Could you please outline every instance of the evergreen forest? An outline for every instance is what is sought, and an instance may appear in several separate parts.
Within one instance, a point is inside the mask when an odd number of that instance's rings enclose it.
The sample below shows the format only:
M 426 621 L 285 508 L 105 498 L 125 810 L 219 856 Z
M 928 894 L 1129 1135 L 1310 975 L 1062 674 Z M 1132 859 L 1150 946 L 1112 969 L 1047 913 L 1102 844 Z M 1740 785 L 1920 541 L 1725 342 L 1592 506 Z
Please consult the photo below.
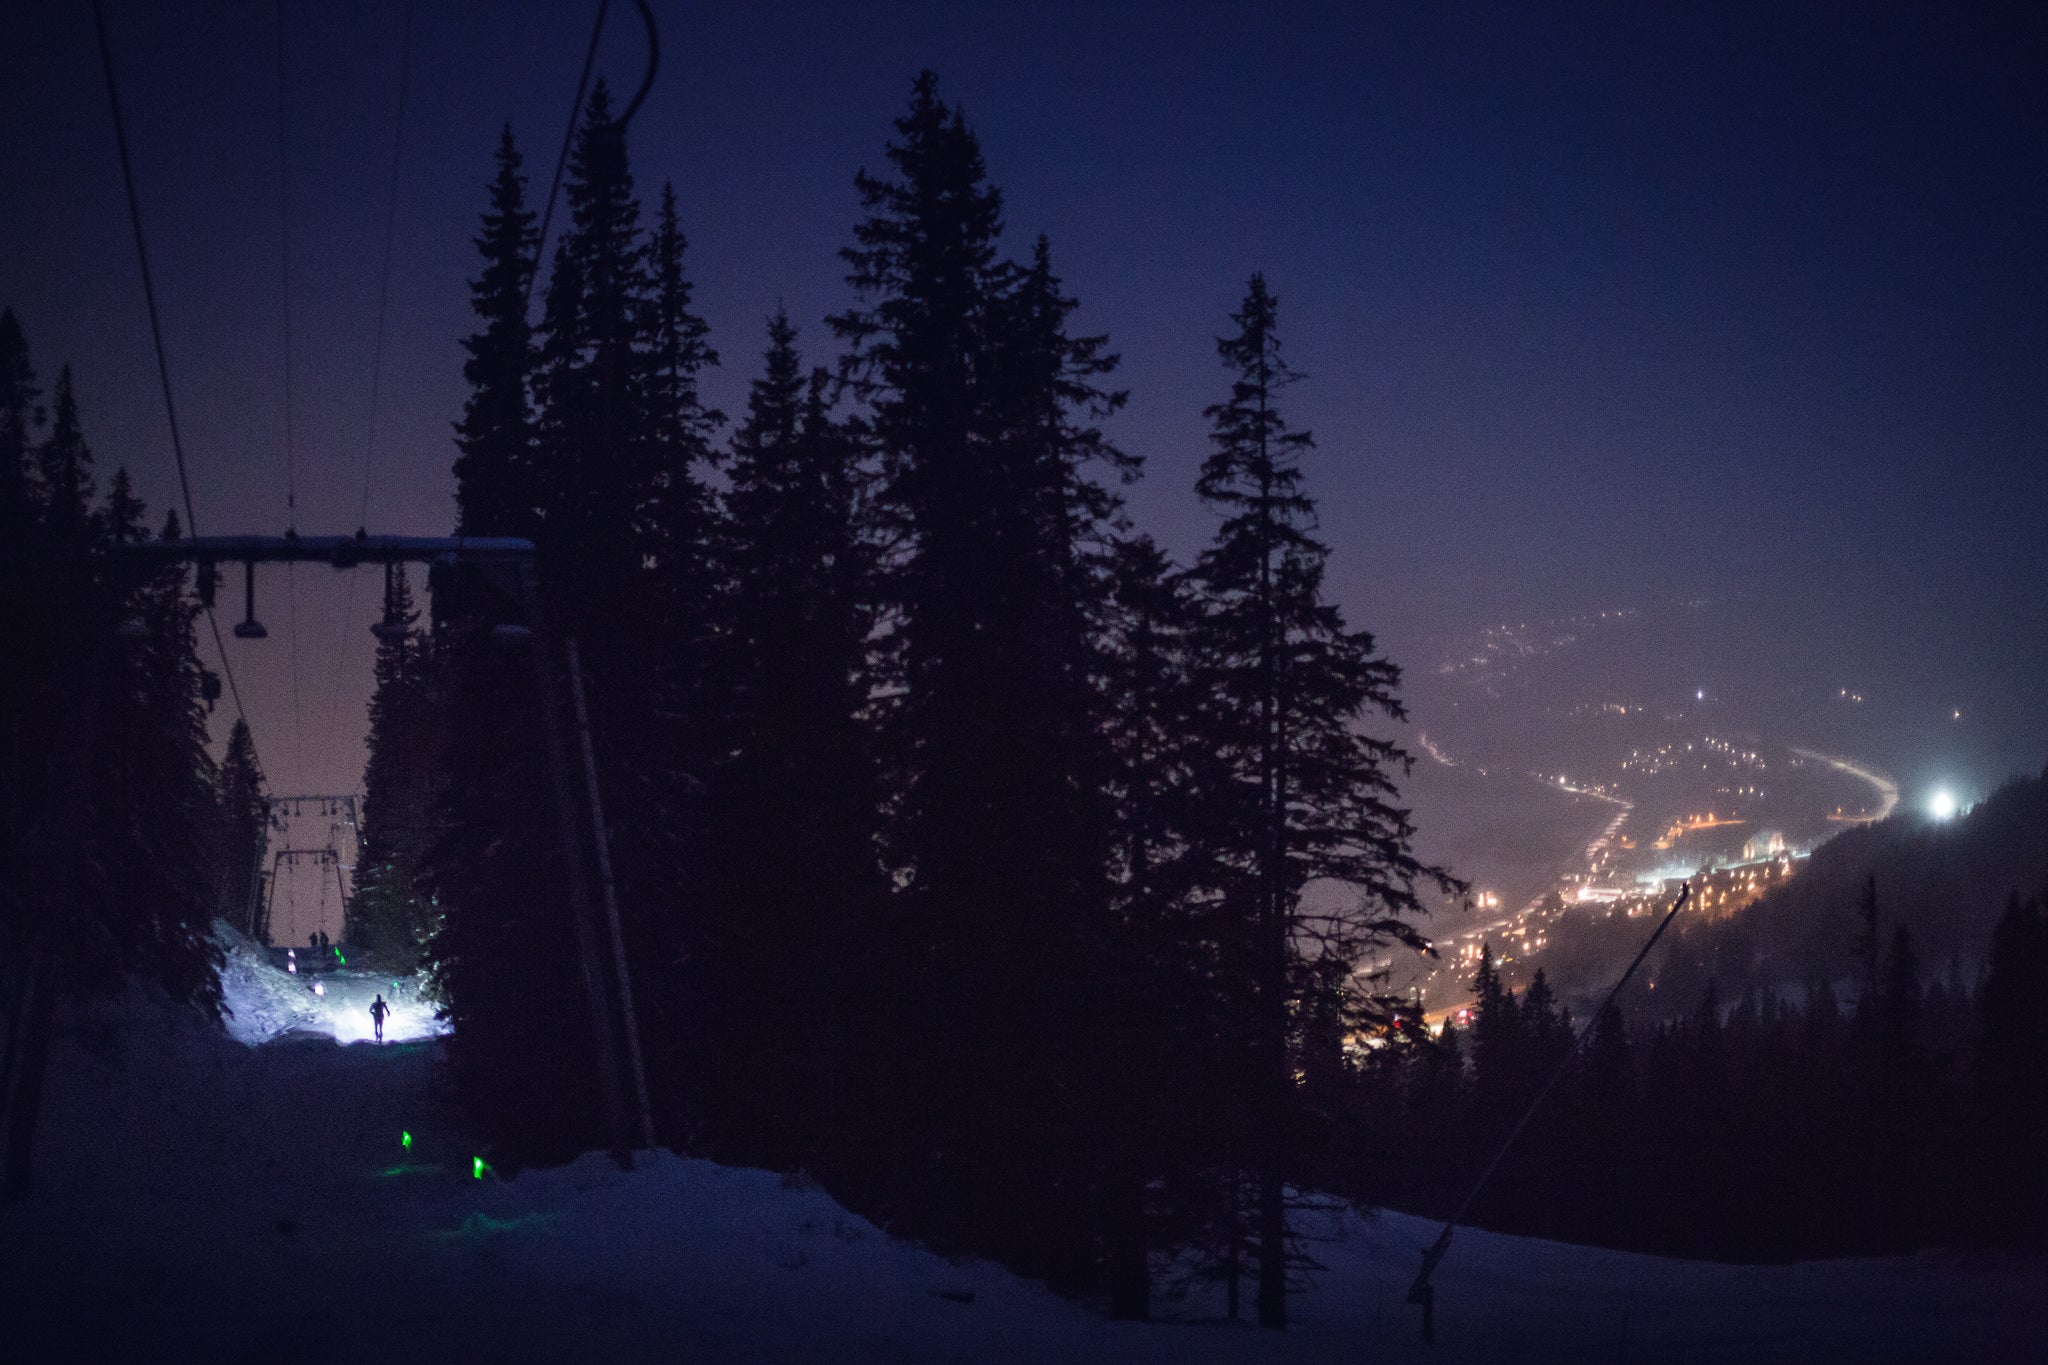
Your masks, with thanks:
M 983 1255 L 1135 1319 L 1190 1276 L 1223 1285 L 1231 1311 L 1276 1329 L 1315 1257 L 1297 1210 L 1328 1196 L 1447 1216 L 1533 1098 L 1563 1075 L 1471 1212 L 1486 1227 L 1736 1261 L 2047 1241 L 2048 925 L 2035 887 L 2012 887 L 1975 981 L 1923 960 L 1903 926 L 1868 947 L 1866 980 L 1723 996 L 1710 978 L 1680 1003 L 1632 992 L 1581 1030 L 1540 977 L 1516 995 L 1484 960 L 1470 1024 L 1433 1028 L 1382 977 L 1388 959 L 1431 952 L 1431 914 L 1455 913 L 1464 883 L 1418 855 L 1403 786 L 1401 671 L 1332 599 L 1315 495 L 1318 462 L 1348 458 L 1290 421 L 1284 302 L 1258 272 L 1216 327 L 1197 499 L 1212 515 L 1209 543 L 1180 563 L 1134 523 L 1124 500 L 1144 461 L 1115 442 L 1119 359 L 1109 337 L 1082 332 L 1051 241 L 1014 241 L 972 125 L 924 73 L 863 173 L 839 264 L 852 302 L 829 318 L 764 317 L 759 335 L 714 337 L 695 305 L 688 202 L 637 180 L 614 96 L 599 82 L 575 134 L 547 257 L 527 162 L 508 127 L 482 184 L 454 464 L 456 534 L 534 542 L 542 613 L 576 653 L 574 694 L 550 685 L 501 600 L 457 572 L 385 577 L 350 943 L 395 969 L 422 968 L 448 1021 L 447 1080 L 498 1169 L 556 1163 L 611 1142 L 605 1113 L 635 1087 L 614 1034 L 629 1032 L 658 1145 L 809 1178 L 876 1222 L 950 1252 Z M 117 547 L 182 531 L 95 468 L 68 370 L 44 393 L 21 325 L 0 313 L 0 565 L 13 659 L 0 681 L 0 957 L 49 969 L 5 972 L 7 1114 L 30 1118 L 56 990 L 102 990 L 136 972 L 200 1008 L 217 1008 L 215 918 L 236 920 L 265 852 L 264 778 L 245 723 L 213 758 L 207 727 L 221 687 L 197 651 L 211 584 L 182 569 L 135 581 Z M 593 1001 L 565 868 L 584 857 L 614 894 L 629 1000 Z M 598 847 L 564 849 L 543 740 L 557 730 L 587 744 L 605 822 Z M 744 410 L 716 411 L 704 387 L 714 366 L 746 367 Z

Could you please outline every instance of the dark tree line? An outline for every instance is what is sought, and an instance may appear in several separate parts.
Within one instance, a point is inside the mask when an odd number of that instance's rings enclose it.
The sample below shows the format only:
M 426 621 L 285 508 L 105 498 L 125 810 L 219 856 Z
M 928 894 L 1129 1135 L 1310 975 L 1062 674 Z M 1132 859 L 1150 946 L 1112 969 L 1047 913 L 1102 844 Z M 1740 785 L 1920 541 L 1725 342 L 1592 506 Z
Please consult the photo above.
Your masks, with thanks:
M 45 1067 L 62 997 L 116 989 L 131 974 L 162 988 L 176 1000 L 210 1010 L 219 1004 L 214 918 L 243 922 L 265 847 L 262 777 L 247 726 L 237 721 L 222 763 L 210 755 L 205 718 L 220 681 L 200 666 L 195 631 L 200 609 L 190 569 L 173 568 L 138 577 L 116 550 L 152 536 L 125 470 L 115 470 L 101 495 L 69 367 L 60 370 L 47 409 L 19 321 L 0 310 L 0 595 L 5 601 L 6 666 L 0 669 L 0 1014 L 5 1050 L 0 1060 L 0 1114 L 4 1114 L 5 1192 L 15 1196 L 25 1185 Z M 173 541 L 183 533 L 173 512 L 154 534 Z
M 411 971 L 438 927 L 438 916 L 421 879 L 431 844 L 442 763 L 439 751 L 445 710 L 432 651 L 433 634 L 421 629 L 405 565 L 390 567 L 384 587 L 374 666 L 376 685 L 369 705 L 365 797 L 352 896 L 346 908 L 343 938 L 369 961 L 394 971 Z
M 1640 991 L 1628 1010 L 1610 1006 L 1479 1199 L 1472 1218 L 1495 1229 L 1689 1257 L 1766 1260 L 1895 1253 L 1931 1246 L 2048 1245 L 2048 1188 L 2038 1159 L 2048 1134 L 2048 927 L 2041 900 L 2012 897 L 1998 924 L 1981 981 L 1923 972 L 1908 929 L 1897 928 L 1880 951 L 1874 983 L 1846 1005 L 1826 981 L 1796 992 L 1722 996 L 1711 981 L 1679 1018 L 1665 1018 Z M 1327 1101 L 1334 1118 L 1318 1183 L 1358 1197 L 1441 1216 L 1452 1212 L 1496 1145 L 1569 1050 L 1574 1027 L 1539 972 L 1520 996 L 1503 987 L 1488 953 L 1481 960 L 1470 1026 L 1378 1054 Z
M 461 531 L 534 538 L 549 622 L 576 641 L 657 1130 L 665 1142 L 719 1157 L 810 1171 L 855 1205 L 945 1247 L 988 1253 L 1133 1316 L 1147 1313 L 1154 1251 L 1197 1248 L 1278 1327 L 1300 1265 L 1285 1206 L 1315 1134 L 1303 1076 L 1355 1065 L 1353 1042 L 1399 1013 L 1358 969 L 1388 945 L 1420 948 L 1418 886 L 1456 884 L 1415 859 L 1395 784 L 1408 757 L 1361 726 L 1400 713 L 1397 670 L 1329 604 L 1301 460 L 1311 438 L 1284 422 L 1277 302 L 1257 276 L 1218 349 L 1226 370 L 1199 492 L 1222 518 L 1215 544 L 1192 566 L 1175 565 L 1128 522 L 1119 490 L 1141 467 L 1101 426 L 1124 402 L 1106 337 L 1081 334 L 1046 240 L 1013 258 L 974 132 L 925 75 L 895 126 L 882 171 L 857 177 L 862 214 L 842 255 L 855 302 L 809 338 L 783 313 L 771 317 L 744 413 L 731 421 L 705 404 L 699 382 L 721 360 L 695 307 L 679 206 L 667 186 L 648 220 L 606 90 L 593 94 L 568 162 L 566 228 L 552 249 L 532 324 L 525 303 L 540 264 L 522 159 L 506 133 L 480 231 L 456 476 Z M 503 602 L 452 575 L 435 585 L 429 643 L 408 628 L 380 648 L 369 792 L 362 921 L 430 929 L 424 950 L 451 1020 L 453 1075 L 473 1115 L 508 1161 L 561 1159 L 603 1139 L 539 733 L 544 716 L 530 661 L 505 643 Z M 438 718 L 431 742 L 411 728 L 416 703 Z

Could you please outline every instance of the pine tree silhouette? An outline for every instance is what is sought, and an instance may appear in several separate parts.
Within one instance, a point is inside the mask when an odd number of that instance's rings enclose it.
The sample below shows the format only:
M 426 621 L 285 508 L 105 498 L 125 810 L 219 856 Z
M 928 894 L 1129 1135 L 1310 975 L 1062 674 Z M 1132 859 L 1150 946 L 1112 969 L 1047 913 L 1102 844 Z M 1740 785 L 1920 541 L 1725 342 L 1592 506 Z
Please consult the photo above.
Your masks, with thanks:
M 218 879 L 220 916 L 240 928 L 251 929 L 258 880 L 268 846 L 267 807 L 264 802 L 265 782 L 247 720 L 238 717 L 231 729 L 220 767 L 218 782 L 222 824 Z
M 430 901 L 420 888 L 446 763 L 440 744 L 438 673 L 430 653 L 430 638 L 419 626 L 405 565 L 396 565 L 386 581 L 374 669 L 377 683 L 370 702 L 361 835 L 355 889 L 344 928 L 344 939 L 375 955 L 374 960 L 395 970 L 413 970 L 421 947 L 438 928 Z
M 534 213 L 525 207 L 525 178 L 510 126 L 503 129 L 496 155 L 498 170 L 475 243 L 485 263 L 471 285 L 472 307 L 482 326 L 465 341 L 464 376 L 470 388 L 457 429 L 458 455 L 455 462 L 459 532 L 465 535 L 534 537 L 539 529 L 540 504 L 527 387 L 532 361 L 526 296 L 536 264 L 537 236 Z
M 876 661 L 887 820 L 883 841 L 906 913 L 896 950 L 906 976 L 897 1029 L 907 1048 L 892 1080 L 902 1118 L 945 1155 L 927 1183 L 932 1190 L 973 1190 L 978 1231 L 1061 1285 L 1093 1277 L 1092 1237 L 1105 1083 L 1097 1050 L 1110 992 L 1104 937 L 1110 897 L 1107 798 L 1110 765 L 1096 680 L 1109 595 L 1106 564 L 1097 556 L 1116 502 L 1096 473 L 1130 466 L 1093 424 L 1122 400 L 1100 386 L 1115 364 L 1100 339 L 1070 336 L 1067 300 L 1042 242 L 1023 266 L 999 258 L 1000 196 L 988 182 L 975 135 L 925 72 L 887 150 L 891 174 L 857 179 L 866 214 L 843 254 L 860 303 L 830 321 L 850 347 L 841 378 L 863 405 L 860 428 L 877 459 L 876 529 L 888 552 L 881 566 L 882 638 Z
M 1355 723 L 1370 713 L 1399 720 L 1398 669 L 1376 653 L 1370 634 L 1351 630 L 1321 592 L 1327 549 L 1314 535 L 1314 510 L 1300 462 L 1313 443 L 1310 433 L 1289 428 L 1279 410 L 1280 393 L 1300 378 L 1281 358 L 1276 301 L 1256 274 L 1218 352 L 1233 376 L 1230 398 L 1207 409 L 1212 445 L 1196 490 L 1224 519 L 1196 568 L 1208 605 L 1202 627 L 1212 740 L 1229 761 L 1233 778 L 1217 828 L 1230 841 L 1225 859 L 1241 876 L 1231 894 L 1245 933 L 1245 1007 L 1256 1058 L 1259 1277 L 1258 1314 L 1262 1326 L 1285 1326 L 1287 1280 L 1285 1189 L 1295 1107 L 1289 1016 L 1321 958 L 1352 966 L 1380 944 L 1426 945 L 1408 919 L 1420 911 L 1417 880 L 1451 890 L 1457 882 L 1412 856 L 1409 814 L 1397 804 L 1396 779 L 1409 760 L 1397 746 L 1362 733 Z M 1347 884 L 1356 894 L 1352 909 L 1310 913 L 1300 903 L 1301 888 L 1315 876 Z M 1348 985 L 1347 1011 L 1385 1022 L 1396 1005 Z
M 873 849 L 876 792 L 870 740 L 857 719 L 865 703 L 868 554 L 857 523 L 858 447 L 831 416 L 823 376 L 804 377 L 794 327 L 780 310 L 770 319 L 763 375 L 752 383 L 747 415 L 732 440 L 716 681 L 721 759 L 711 770 L 703 877 L 706 890 L 689 989 L 699 1036 L 690 1067 L 708 1120 L 762 1159 L 817 1163 L 816 1133 L 843 1121 L 848 1014 L 846 969 L 877 930 L 882 882 Z

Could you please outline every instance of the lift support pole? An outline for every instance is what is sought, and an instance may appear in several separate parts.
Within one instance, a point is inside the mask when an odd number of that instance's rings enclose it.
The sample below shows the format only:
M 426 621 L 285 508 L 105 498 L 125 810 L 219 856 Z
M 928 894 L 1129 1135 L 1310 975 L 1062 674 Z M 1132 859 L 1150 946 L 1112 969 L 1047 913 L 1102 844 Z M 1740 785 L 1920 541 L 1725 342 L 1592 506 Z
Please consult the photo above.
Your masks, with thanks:
M 1690 882 L 1683 883 L 1675 902 L 1600 1004 L 1589 1016 L 1554 1069 L 1472 1185 L 1457 1210 L 1444 1225 L 1434 1243 L 1424 1251 L 1421 1268 L 1407 1293 L 1406 1301 L 1422 1308 L 1422 1331 L 1425 1341 L 1434 1341 L 1434 1297 L 1433 1272 L 1448 1251 L 1455 1229 L 1465 1220 L 1477 1198 L 1527 1124 L 1558 1082 L 1609 1006 L 1613 1003 L 1690 897 Z
M 584 847 L 578 830 L 562 725 L 563 705 L 554 655 L 554 635 L 538 593 L 531 562 L 518 569 L 521 594 L 529 609 L 530 648 L 538 701 L 543 714 L 542 730 L 545 755 L 559 823 L 578 953 L 593 1030 L 600 1054 L 608 1063 L 599 1067 L 600 1098 L 607 1115 L 614 1159 L 622 1169 L 632 1169 L 632 1142 L 616 1060 L 619 1054 L 613 1022 L 615 1001 L 607 987 L 603 961 L 597 944 L 596 917 Z M 605 831 L 593 821 L 595 838 L 601 843 Z

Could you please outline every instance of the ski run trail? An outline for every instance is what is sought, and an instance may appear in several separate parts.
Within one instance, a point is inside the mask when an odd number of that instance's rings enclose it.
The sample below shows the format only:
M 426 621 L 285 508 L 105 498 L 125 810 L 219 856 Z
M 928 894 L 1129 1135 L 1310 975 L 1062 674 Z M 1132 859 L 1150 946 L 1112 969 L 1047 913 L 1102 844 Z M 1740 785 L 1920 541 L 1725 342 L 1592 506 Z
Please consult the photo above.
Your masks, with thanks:
M 560 1362 L 1324 1362 L 2030 1362 L 2048 1360 L 2048 1262 L 2038 1257 L 1938 1252 L 1886 1259 L 1753 1267 L 1682 1261 L 1462 1230 L 1438 1273 L 1437 1342 L 1425 1345 L 1403 1293 L 1438 1225 L 1403 1214 L 1338 1208 L 1303 1216 L 1315 1270 L 1284 1335 L 1224 1321 L 1207 1289 L 1159 1302 L 1162 1322 L 1123 1324 L 986 1262 L 948 1259 L 883 1232 L 804 1181 L 657 1152 L 624 1174 L 601 1154 L 505 1179 L 483 1169 L 439 1087 L 440 1046 L 429 1011 L 403 989 L 392 1043 L 367 1042 L 370 977 L 337 975 L 323 996 L 229 935 L 226 993 L 236 1012 L 227 1031 L 140 995 L 66 1014 L 52 1062 L 31 1194 L 0 1212 L 0 1361 L 375 1363 Z

